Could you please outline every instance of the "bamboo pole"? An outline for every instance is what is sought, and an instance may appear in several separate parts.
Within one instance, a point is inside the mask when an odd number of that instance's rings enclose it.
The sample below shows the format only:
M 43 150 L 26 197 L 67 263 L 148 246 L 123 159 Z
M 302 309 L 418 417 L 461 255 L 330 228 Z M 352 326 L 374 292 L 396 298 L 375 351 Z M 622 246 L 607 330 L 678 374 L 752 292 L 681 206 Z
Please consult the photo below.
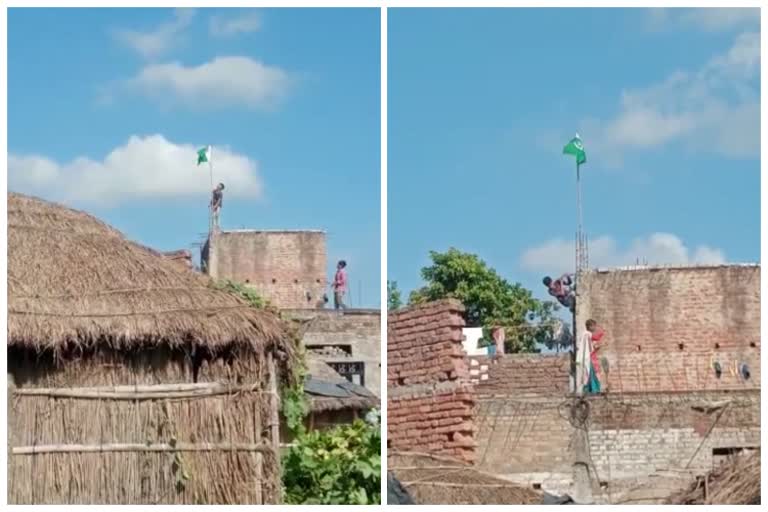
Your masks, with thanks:
M 44 388 L 28 388 L 18 389 L 14 391 L 17 394 L 32 394 L 63 390 L 77 392 L 81 391 L 121 393 L 124 392 L 171 392 L 190 391 L 215 388 L 227 385 L 219 382 L 204 382 L 202 383 L 182 383 L 170 384 L 136 385 L 101 386 L 85 387 L 76 387 L 70 388 L 66 387 Z M 253 383 L 252 387 L 257 388 L 259 384 Z
M 119 386 L 112 388 L 38 388 L 18 389 L 13 392 L 14 396 L 43 396 L 53 398 L 92 399 L 133 400 L 150 400 L 196 398 L 206 397 L 241 392 L 264 394 L 270 393 L 258 390 L 257 384 L 232 386 L 216 383 L 204 383 L 203 385 L 193 388 L 188 385 L 163 385 L 147 391 L 136 391 L 133 386 Z M 152 388 L 152 386 L 136 386 L 136 388 Z M 179 387 L 178 391 L 173 389 Z
M 275 488 L 277 493 L 275 499 L 276 504 L 282 503 L 282 475 L 280 445 L 280 434 L 279 411 L 280 405 L 277 384 L 277 371 L 276 366 L 272 352 L 267 353 L 267 368 L 268 372 L 270 397 L 270 418 L 271 440 L 272 447 L 275 454 L 275 464 L 276 468 L 275 475 Z
M 147 444 L 137 443 L 107 443 L 98 445 L 70 444 L 56 444 L 13 447 L 11 451 L 12 455 L 30 455 L 52 453 L 88 453 L 111 452 L 198 452 L 223 451 L 243 451 L 267 453 L 271 452 L 275 449 L 267 443 L 181 443 L 172 444 L 166 443 L 151 443 Z
M 262 475 L 262 463 L 263 459 L 262 454 L 258 452 L 254 452 L 252 455 L 254 461 L 255 495 L 255 500 L 256 504 L 263 504 Z M 261 403 L 254 403 L 253 408 L 254 414 L 253 419 L 254 423 L 253 442 L 256 443 L 261 440 L 261 415 L 260 411 Z

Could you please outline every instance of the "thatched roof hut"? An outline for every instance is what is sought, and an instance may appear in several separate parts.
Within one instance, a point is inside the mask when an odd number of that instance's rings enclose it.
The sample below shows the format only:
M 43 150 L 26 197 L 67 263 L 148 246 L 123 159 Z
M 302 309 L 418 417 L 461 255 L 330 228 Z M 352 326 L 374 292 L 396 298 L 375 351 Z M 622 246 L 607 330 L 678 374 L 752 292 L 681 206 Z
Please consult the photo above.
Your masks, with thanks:
M 127 240 L 122 234 L 88 214 L 12 192 L 8 196 L 8 239 L 9 503 L 273 503 L 279 501 L 278 381 L 289 373 L 296 359 L 293 337 L 277 315 L 253 308 L 236 297 L 213 288 L 206 277 L 188 270 L 152 250 Z
M 541 504 L 544 500 L 544 492 L 524 487 L 477 469 L 465 462 L 447 457 L 425 453 L 390 451 L 388 455 L 388 469 L 405 489 L 415 504 L 435 504 L 458 505 L 483 504 Z
M 703 504 L 710 505 L 759 505 L 761 501 L 761 466 L 760 459 L 761 451 L 759 448 L 753 451 L 735 456 L 703 477 L 690 484 L 687 488 L 683 489 L 669 497 L 666 504 L 689 505 Z

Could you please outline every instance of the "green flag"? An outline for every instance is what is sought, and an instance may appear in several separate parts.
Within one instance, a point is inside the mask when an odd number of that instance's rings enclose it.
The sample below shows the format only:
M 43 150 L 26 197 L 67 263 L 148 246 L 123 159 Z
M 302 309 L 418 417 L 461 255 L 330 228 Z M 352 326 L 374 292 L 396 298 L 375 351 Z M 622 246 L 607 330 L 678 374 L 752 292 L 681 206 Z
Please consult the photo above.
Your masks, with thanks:
M 567 154 L 574 155 L 576 158 L 577 165 L 580 165 L 586 163 L 586 154 L 581 139 L 577 133 L 574 138 L 570 140 L 568 144 L 567 143 L 563 149 L 563 154 Z
M 211 146 L 206 146 L 206 147 L 199 149 L 197 153 L 198 156 L 197 165 L 204 163 L 210 162 L 211 154 Z

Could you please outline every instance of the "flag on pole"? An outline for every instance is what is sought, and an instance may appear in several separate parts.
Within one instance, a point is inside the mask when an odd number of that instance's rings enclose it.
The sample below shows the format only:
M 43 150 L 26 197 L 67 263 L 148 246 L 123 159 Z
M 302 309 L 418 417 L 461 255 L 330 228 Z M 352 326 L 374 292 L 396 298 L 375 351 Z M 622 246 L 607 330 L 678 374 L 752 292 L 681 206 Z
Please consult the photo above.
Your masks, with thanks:
M 209 163 L 211 158 L 211 146 L 206 146 L 206 147 L 199 149 L 197 153 L 198 156 L 197 165 L 199 165 L 202 163 Z
M 568 142 L 563 149 L 563 154 L 567 154 L 574 155 L 576 158 L 577 165 L 580 165 L 586 163 L 586 154 L 581 140 L 578 134 L 576 134 L 575 137 Z

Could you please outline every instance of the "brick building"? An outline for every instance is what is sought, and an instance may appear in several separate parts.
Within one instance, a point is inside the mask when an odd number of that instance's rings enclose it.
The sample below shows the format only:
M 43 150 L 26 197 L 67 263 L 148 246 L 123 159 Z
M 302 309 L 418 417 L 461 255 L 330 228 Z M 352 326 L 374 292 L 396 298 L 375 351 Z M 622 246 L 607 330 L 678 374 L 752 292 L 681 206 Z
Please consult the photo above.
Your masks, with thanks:
M 391 314 L 388 337 L 389 441 L 394 449 L 438 453 L 472 461 L 477 468 L 517 483 L 558 494 L 570 494 L 586 503 L 658 503 L 696 477 L 709 471 L 724 457 L 760 446 L 760 268 L 756 265 L 621 269 L 589 272 L 581 277 L 576 313 L 579 327 L 591 316 L 606 328 L 604 355 L 608 362 L 608 392 L 581 400 L 570 393 L 570 354 L 505 355 L 498 359 L 461 354 L 461 307 L 452 303 L 436 303 Z M 721 363 L 720 376 L 714 371 L 714 362 Z M 739 370 L 746 365 L 749 375 Z
M 323 295 L 329 292 L 326 265 L 326 236 L 323 231 L 309 230 L 277 230 L 273 231 L 257 230 L 229 230 L 212 233 L 206 241 L 201 251 L 201 263 L 204 271 L 215 279 L 227 279 L 251 286 L 278 308 L 283 309 L 313 308 L 324 307 Z
M 303 324 L 300 328 L 304 347 L 313 357 L 320 359 L 348 380 L 366 387 L 378 396 L 381 395 L 380 385 L 381 379 L 381 313 L 379 309 L 351 309 L 340 312 L 333 310 L 311 310 L 284 310 L 285 316 Z
M 342 312 L 328 309 L 323 297 L 330 292 L 327 276 L 326 233 L 318 230 L 231 230 L 212 233 L 202 248 L 201 260 L 204 271 L 216 279 L 227 279 L 253 287 L 261 295 L 299 324 L 304 346 L 315 357 L 323 361 L 348 380 L 364 386 L 379 396 L 381 375 L 381 312 L 377 309 L 347 309 Z
M 605 348 L 601 351 L 609 364 L 608 384 L 611 391 L 622 392 L 760 389 L 760 265 L 723 265 L 718 266 L 663 267 L 653 268 L 646 267 L 591 271 L 580 276 L 577 303 L 577 330 L 581 332 L 588 317 L 595 319 L 607 332 Z M 751 378 L 741 378 L 738 368 L 746 363 Z M 719 362 L 723 370 L 719 378 L 713 368 L 715 362 Z

